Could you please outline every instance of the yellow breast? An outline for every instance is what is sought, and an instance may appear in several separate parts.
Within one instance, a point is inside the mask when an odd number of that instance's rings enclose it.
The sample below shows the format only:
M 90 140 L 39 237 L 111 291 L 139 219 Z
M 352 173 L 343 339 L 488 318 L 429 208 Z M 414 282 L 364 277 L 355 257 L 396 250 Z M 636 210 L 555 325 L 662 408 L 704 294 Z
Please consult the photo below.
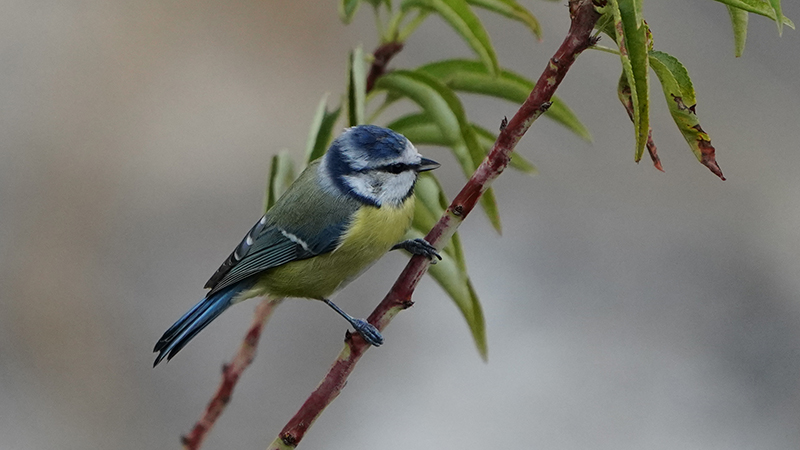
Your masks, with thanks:
M 260 278 L 252 293 L 254 295 L 269 295 L 283 297 L 297 297 L 319 299 L 327 298 L 363 272 L 401 240 L 411 224 L 414 210 L 414 196 L 411 196 L 398 208 L 384 205 L 380 208 L 365 205 L 356 213 L 339 246 L 332 252 L 299 261 L 295 261 L 269 270 Z

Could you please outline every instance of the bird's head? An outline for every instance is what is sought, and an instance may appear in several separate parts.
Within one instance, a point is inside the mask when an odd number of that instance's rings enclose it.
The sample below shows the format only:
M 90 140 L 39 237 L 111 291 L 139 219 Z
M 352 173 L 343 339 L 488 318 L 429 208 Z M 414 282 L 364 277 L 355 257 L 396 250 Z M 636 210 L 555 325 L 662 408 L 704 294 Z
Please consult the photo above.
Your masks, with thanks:
M 362 125 L 346 129 L 340 136 L 335 139 L 325 155 L 319 169 L 322 177 L 344 194 L 352 196 L 365 203 L 379 207 L 384 204 L 399 205 L 412 194 L 419 173 L 437 168 L 439 164 L 432 160 L 422 157 L 412 143 L 403 136 L 388 129 L 372 125 Z

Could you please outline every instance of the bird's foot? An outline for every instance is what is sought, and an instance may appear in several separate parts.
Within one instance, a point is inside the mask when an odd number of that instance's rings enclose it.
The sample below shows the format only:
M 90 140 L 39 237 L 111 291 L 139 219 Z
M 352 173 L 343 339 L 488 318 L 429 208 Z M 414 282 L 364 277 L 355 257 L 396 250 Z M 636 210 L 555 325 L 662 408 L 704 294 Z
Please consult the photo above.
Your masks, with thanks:
M 369 344 L 376 347 L 380 346 L 384 341 L 383 336 L 377 328 L 363 319 L 354 319 L 351 323 L 360 336 Z
M 391 250 L 402 249 L 407 251 L 413 255 L 425 256 L 430 259 L 431 263 L 434 264 L 439 260 L 443 259 L 434 246 L 421 237 L 413 240 L 406 240 L 394 245 Z

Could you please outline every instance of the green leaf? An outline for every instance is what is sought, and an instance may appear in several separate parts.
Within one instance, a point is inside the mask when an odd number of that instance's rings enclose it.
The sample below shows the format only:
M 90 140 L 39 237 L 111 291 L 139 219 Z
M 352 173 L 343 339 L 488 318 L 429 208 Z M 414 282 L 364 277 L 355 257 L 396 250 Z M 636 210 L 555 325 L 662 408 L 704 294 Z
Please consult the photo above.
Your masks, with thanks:
M 483 8 L 524 24 L 530 29 L 537 39 L 541 41 L 542 37 L 542 32 L 541 27 L 538 21 L 527 9 L 523 7 L 517 2 L 513 0 L 465 0 L 471 5 Z
M 341 112 L 341 107 L 329 112 L 327 109 L 327 100 L 328 94 L 325 94 L 319 104 L 310 128 L 306 148 L 306 162 L 310 162 L 315 160 L 324 154 L 328 146 L 331 141 L 333 128 Z
M 649 61 L 661 84 L 672 117 L 697 159 L 723 180 L 725 179 L 715 159 L 715 150 L 711 143 L 709 135 L 705 133 L 700 125 L 696 112 L 696 101 L 694 89 L 687 70 L 676 58 L 666 53 L 658 51 L 651 51 Z
M 496 55 L 488 34 L 477 16 L 470 8 L 465 0 L 404 0 L 401 5 L 402 12 L 412 8 L 420 8 L 432 10 L 439 14 L 466 42 L 470 46 L 492 75 L 500 71 Z
M 729 6 L 727 6 L 733 28 L 735 43 L 735 56 L 740 57 L 742 56 L 746 41 L 747 35 L 749 13 L 743 10 Z
M 419 71 L 396 70 L 381 77 L 376 82 L 375 89 L 402 95 L 418 104 L 424 112 L 438 127 L 446 146 L 451 148 L 465 175 L 470 177 L 484 157 L 486 152 L 479 145 L 474 131 L 467 120 L 461 102 L 452 90 L 434 77 Z M 493 226 L 500 232 L 500 221 L 496 203 L 494 199 L 493 191 L 490 189 L 485 192 L 480 201 Z
M 365 123 L 366 73 L 364 53 L 362 47 L 358 46 L 351 52 L 349 61 L 348 104 L 348 114 L 349 126 L 355 126 Z
M 469 327 L 478 351 L 482 359 L 486 360 L 488 356 L 488 351 L 486 337 L 485 322 L 482 309 L 479 300 L 469 277 L 458 269 L 452 259 L 447 259 L 429 267 L 429 272 L 433 279 L 437 281 L 453 300 L 465 319 Z
M 447 146 L 437 125 L 431 121 L 429 117 L 423 113 L 418 113 L 404 116 L 388 124 L 387 127 L 405 136 L 416 145 L 428 145 Z M 471 125 L 478 139 L 479 147 L 485 149 L 487 155 L 493 146 L 497 136 L 487 130 L 475 124 Z M 515 151 L 513 154 L 509 166 L 515 169 L 531 175 L 537 173 L 535 166 Z
M 618 97 L 625 109 L 632 123 L 634 119 L 634 109 L 632 99 L 632 90 L 623 71 L 620 77 L 618 84 Z M 657 148 L 652 138 L 652 127 L 648 131 L 648 137 L 646 147 L 653 163 L 657 169 L 663 172 L 664 170 L 657 152 Z
M 522 76 L 504 69 L 496 76 L 491 75 L 480 62 L 460 59 L 452 59 L 424 65 L 416 70 L 432 75 L 443 82 L 453 90 L 491 96 L 504 99 L 519 105 L 527 99 L 534 87 L 534 82 L 529 80 Z M 572 110 L 560 99 L 555 96 L 551 99 L 553 103 L 544 116 L 559 123 L 586 141 L 591 142 L 591 136 L 587 129 L 580 121 Z
M 403 135 L 416 146 L 423 145 L 448 146 L 449 143 L 437 124 L 433 122 L 427 114 L 423 113 L 416 113 L 403 116 L 385 126 Z
M 432 277 L 448 294 L 464 317 L 471 332 L 473 339 L 481 357 L 486 360 L 488 352 L 484 317 L 480 303 L 467 272 L 465 257 L 459 235 L 456 233 L 442 250 L 443 260 L 434 265 L 430 265 L 429 272 Z M 440 186 L 433 174 L 421 174 L 415 189 L 417 201 L 412 229 L 408 233 L 407 238 L 415 238 L 424 237 L 428 230 L 432 228 L 442 215 L 449 204 Z
M 608 5 L 614 17 L 615 40 L 619 46 L 624 75 L 631 88 L 631 99 L 634 114 L 633 119 L 636 139 L 635 150 L 635 161 L 640 161 L 648 140 L 649 128 L 649 98 L 648 27 L 637 16 L 637 0 L 609 0 Z
M 360 5 L 360 0 L 340 0 L 338 10 L 340 18 L 344 24 L 348 24 L 351 22 Z
M 776 22 L 779 34 L 781 36 L 783 29 L 784 17 L 782 13 L 781 0 L 770 0 L 770 3 L 774 11 L 776 18 Z
M 296 178 L 293 162 L 288 151 L 282 151 L 272 157 L 265 198 L 265 212 L 273 206 L 275 202 L 288 188 Z
M 784 24 L 793 29 L 795 28 L 794 23 L 787 17 L 780 14 L 781 20 L 778 19 L 778 12 L 780 10 L 780 0 L 770 0 L 769 3 L 763 0 L 716 0 L 716 1 L 732 7 L 767 17 L 778 23 L 779 33 L 782 29 L 780 24 Z M 773 4 L 774 3 L 778 3 L 778 10 L 777 12 Z

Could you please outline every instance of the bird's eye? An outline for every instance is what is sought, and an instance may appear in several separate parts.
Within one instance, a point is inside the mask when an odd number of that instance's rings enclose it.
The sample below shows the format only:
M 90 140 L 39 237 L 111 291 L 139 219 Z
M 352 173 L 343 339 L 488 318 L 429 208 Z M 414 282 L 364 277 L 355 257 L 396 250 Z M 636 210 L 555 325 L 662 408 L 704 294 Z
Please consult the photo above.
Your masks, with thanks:
M 408 169 L 408 165 L 401 163 L 396 163 L 389 165 L 385 166 L 384 170 L 390 173 L 394 174 L 398 174 Z

